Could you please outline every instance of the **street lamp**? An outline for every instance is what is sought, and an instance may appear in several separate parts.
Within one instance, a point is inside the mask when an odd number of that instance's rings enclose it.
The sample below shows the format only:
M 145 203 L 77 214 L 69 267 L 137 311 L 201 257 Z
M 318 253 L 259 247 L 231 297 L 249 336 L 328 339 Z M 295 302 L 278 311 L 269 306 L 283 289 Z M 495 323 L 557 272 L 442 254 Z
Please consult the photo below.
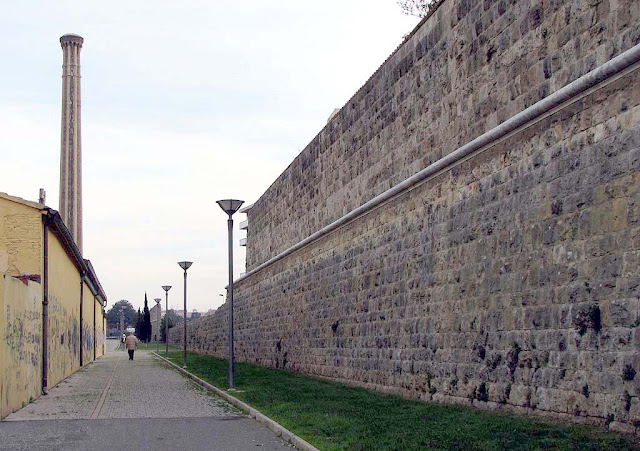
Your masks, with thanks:
M 187 355 L 187 271 L 192 264 L 192 262 L 186 261 L 181 261 L 183 262 L 178 262 L 179 266 L 184 270 L 184 332 L 183 355 L 183 368 L 187 367 L 186 363 Z
M 229 305 L 229 390 L 234 390 L 234 343 L 233 310 L 233 249 L 232 245 L 233 235 L 233 221 L 232 216 L 241 206 L 245 202 L 241 200 L 228 199 L 226 200 L 220 200 L 216 202 L 224 212 L 228 214 L 228 249 L 229 255 L 228 259 L 229 273 L 228 295 Z
M 166 285 L 161 288 L 165 291 L 166 295 L 166 299 L 165 320 L 165 343 L 166 345 L 165 358 L 168 358 L 168 305 L 168 292 L 171 288 L 171 286 L 166 286 Z
M 124 320 L 124 315 L 125 309 L 124 307 L 120 307 L 119 311 L 120 317 L 120 329 L 121 335 L 118 337 L 121 342 L 122 343 L 123 343 L 122 338 L 123 335 L 125 335 L 124 329 L 125 325 Z M 125 346 L 123 345 L 121 344 L 121 346 Z
M 157 353 L 159 353 L 159 341 L 160 321 L 160 311 L 161 307 L 159 306 L 161 301 L 161 298 L 155 298 L 154 301 L 156 302 L 156 306 L 158 311 L 157 317 L 156 336 L 157 349 Z

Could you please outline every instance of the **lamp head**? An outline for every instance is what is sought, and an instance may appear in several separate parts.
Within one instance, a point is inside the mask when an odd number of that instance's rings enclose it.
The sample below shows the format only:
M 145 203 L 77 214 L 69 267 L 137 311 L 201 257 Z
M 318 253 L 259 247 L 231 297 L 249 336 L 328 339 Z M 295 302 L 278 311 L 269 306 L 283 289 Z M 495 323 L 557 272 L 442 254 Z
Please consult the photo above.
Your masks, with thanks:
M 173 286 L 169 286 L 165 285 L 166 286 L 162 286 L 162 289 L 166 292 L 168 292 L 171 288 Z
M 220 200 L 216 202 L 220 207 L 226 213 L 230 216 L 234 214 L 240 207 L 245 202 L 241 200 L 229 199 L 224 200 Z
M 178 262 L 179 266 L 184 270 L 188 270 L 193 263 L 194 262 L 186 261 L 180 261 L 182 262 Z
M 161 301 L 161 298 L 155 298 L 154 300 L 158 305 Z

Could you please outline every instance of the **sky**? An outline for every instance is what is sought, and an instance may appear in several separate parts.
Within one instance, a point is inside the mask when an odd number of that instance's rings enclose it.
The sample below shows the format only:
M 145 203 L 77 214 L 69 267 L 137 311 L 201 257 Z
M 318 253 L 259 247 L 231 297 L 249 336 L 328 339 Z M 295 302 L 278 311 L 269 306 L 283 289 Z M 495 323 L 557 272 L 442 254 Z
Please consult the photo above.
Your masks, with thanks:
M 206 311 L 221 306 L 228 278 L 227 217 L 214 201 L 229 198 L 243 199 L 246 205 L 253 204 L 324 126 L 333 109 L 343 106 L 419 22 L 419 18 L 404 16 L 394 0 L 327 0 L 312 2 L 295 0 L 195 1 L 116 1 L 109 2 L 4 0 L 0 17 L 4 67 L 0 74 L 0 191 L 37 202 L 39 188 L 46 188 L 48 206 L 58 210 L 62 75 L 62 52 L 58 37 L 70 32 L 83 36 L 82 62 L 83 256 L 91 260 L 108 298 L 108 308 L 120 299 L 127 299 L 137 308 L 143 306 L 146 291 L 151 307 L 155 298 L 165 298 L 161 285 L 170 285 L 169 308 L 183 308 L 183 272 L 176 262 L 187 259 L 194 262 L 188 273 L 188 310 Z M 247 234 L 236 226 L 247 216 L 236 213 L 234 231 L 234 279 L 245 270 L 245 249 L 237 243 Z

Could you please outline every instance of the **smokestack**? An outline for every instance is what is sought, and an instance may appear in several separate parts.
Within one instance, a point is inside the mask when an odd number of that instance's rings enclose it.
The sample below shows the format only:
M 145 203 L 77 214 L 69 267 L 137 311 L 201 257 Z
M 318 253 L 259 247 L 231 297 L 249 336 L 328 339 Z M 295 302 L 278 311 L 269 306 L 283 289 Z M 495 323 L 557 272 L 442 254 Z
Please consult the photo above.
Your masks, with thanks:
M 44 188 L 40 188 L 39 191 L 39 203 L 43 205 L 46 205 L 46 193 Z
M 61 143 L 60 178 L 60 201 L 59 206 L 60 214 L 65 224 L 70 231 L 78 248 L 82 253 L 82 188 L 81 153 L 81 95 L 80 54 L 84 38 L 74 34 L 66 34 L 60 38 L 63 56 L 62 95 L 62 120 Z

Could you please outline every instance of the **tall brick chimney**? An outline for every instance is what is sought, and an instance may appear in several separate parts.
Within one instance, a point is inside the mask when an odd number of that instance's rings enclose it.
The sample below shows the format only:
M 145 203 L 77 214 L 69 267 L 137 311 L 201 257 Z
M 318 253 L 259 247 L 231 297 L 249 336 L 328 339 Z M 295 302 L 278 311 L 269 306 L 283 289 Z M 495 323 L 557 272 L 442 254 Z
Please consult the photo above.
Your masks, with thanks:
M 82 253 L 82 177 L 81 154 L 81 89 L 80 54 L 84 38 L 74 34 L 65 34 L 60 39 L 63 52 L 62 99 L 61 155 L 60 164 L 60 199 L 59 208 L 61 217 L 73 236 L 77 246 Z

